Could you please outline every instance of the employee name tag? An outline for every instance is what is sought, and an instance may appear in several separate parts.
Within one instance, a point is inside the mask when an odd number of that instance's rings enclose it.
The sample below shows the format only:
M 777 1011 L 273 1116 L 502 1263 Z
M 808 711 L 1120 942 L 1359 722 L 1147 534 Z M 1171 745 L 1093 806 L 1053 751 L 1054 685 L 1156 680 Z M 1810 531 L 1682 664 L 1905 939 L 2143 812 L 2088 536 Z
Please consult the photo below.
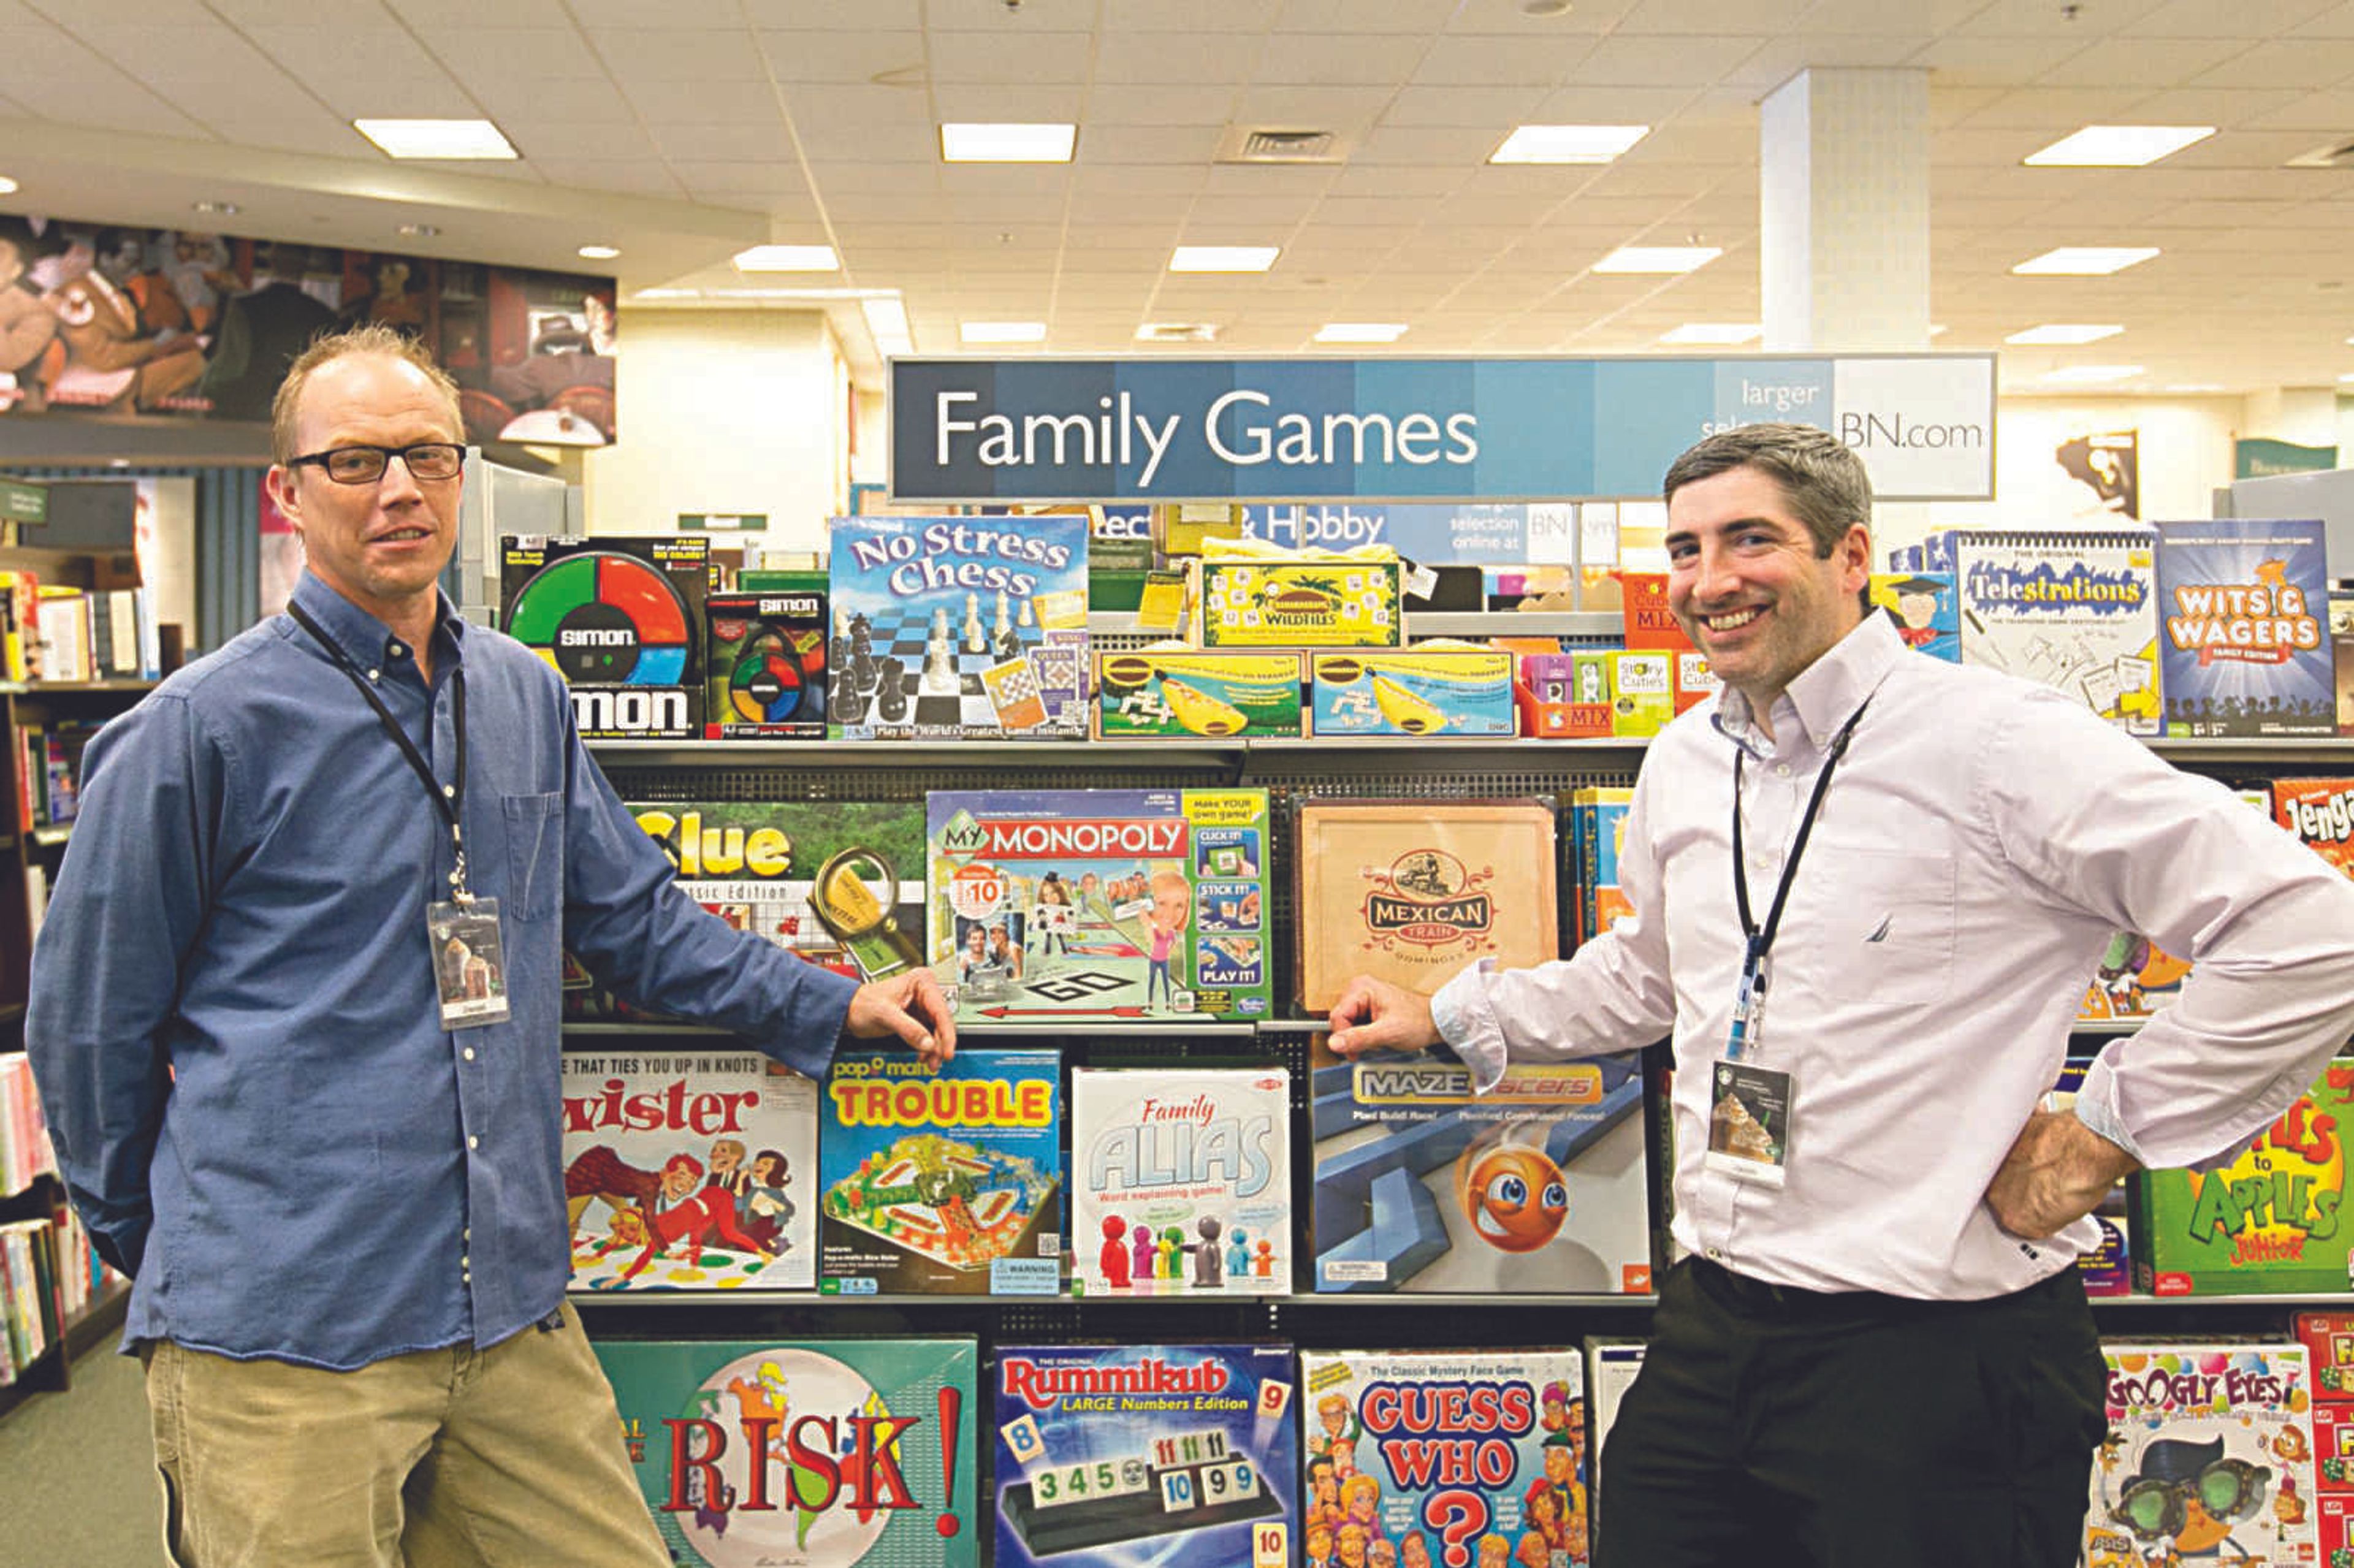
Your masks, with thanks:
M 467 904 L 437 903 L 428 906 L 428 927 L 443 1028 L 453 1031 L 506 1022 L 510 1015 L 496 898 L 477 898 Z
M 1750 1063 L 1720 1058 L 1711 1065 L 1709 1135 L 1703 1167 L 1742 1180 L 1778 1187 L 1786 1181 L 1794 1084 L 1791 1074 Z

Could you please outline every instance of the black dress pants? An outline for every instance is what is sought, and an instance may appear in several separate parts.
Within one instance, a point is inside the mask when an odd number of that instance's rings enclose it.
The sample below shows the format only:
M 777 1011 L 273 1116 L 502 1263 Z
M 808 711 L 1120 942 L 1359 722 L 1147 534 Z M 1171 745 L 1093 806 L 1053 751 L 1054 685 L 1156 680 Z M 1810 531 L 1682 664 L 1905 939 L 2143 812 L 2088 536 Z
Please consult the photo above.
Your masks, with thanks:
M 2090 1311 L 2073 1268 L 2009 1297 L 1968 1303 L 1922 1302 L 1866 1293 L 1823 1294 L 1767 1286 L 1693 1256 L 1667 1272 L 1646 1361 L 1605 1441 L 1596 1494 L 1596 1568 L 2070 1568 L 2079 1560 L 2094 1452 L 2105 1430 L 2105 1371 Z

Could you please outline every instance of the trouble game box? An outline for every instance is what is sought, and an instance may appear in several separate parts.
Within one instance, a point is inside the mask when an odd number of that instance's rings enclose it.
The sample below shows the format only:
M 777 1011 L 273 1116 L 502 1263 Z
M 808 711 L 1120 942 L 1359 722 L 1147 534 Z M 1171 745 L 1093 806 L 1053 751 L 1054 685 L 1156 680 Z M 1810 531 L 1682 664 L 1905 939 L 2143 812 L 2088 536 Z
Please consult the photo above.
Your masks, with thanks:
M 1307 1436 L 1301 1502 L 1310 1563 L 1362 1562 L 1372 1542 L 1388 1542 L 1401 1561 L 1447 1562 L 1459 1542 L 1475 1557 L 1582 1568 L 1590 1561 L 1590 1478 L 1583 1353 L 1575 1348 L 1547 1351 L 1300 1351 L 1300 1397 Z
M 1645 1136 L 1639 1054 L 1628 1054 L 1564 1064 L 1511 1064 L 1495 1089 L 1475 1096 L 1469 1067 L 1433 1055 L 1384 1053 L 1341 1061 L 1319 1035 L 1311 1050 L 1314 1287 L 1317 1291 L 1614 1294 L 1652 1289 L 1648 1192 L 1651 1178 Z
M 708 573 L 708 538 L 692 535 L 652 537 L 551 538 L 544 535 L 508 535 L 502 538 L 500 626 L 564 675 L 569 688 L 578 730 L 587 739 L 695 739 L 703 736 L 705 609 Z
M 1299 1521 L 1292 1352 L 1281 1344 L 1002 1346 L 994 1368 L 996 1568 L 1288 1568 L 1296 1560 Z
M 978 1353 L 970 1337 L 937 1336 L 925 1339 L 673 1340 L 601 1340 L 594 1347 L 614 1392 L 628 1457 L 673 1562 L 696 1568 L 974 1568 L 978 1562 L 974 1409 Z
M 951 988 L 960 1020 L 1135 1021 L 1198 1014 L 1238 1019 L 1267 1016 L 1272 991 L 1266 886 L 1268 798 L 1265 789 L 933 791 L 927 800 L 930 864 L 927 951 L 944 988 Z
M 1288 1295 L 1292 1281 L 1288 1073 L 1282 1066 L 1172 1067 L 1082 1067 L 1072 1070 L 1070 1167 L 1074 1295 Z
M 821 1221 L 822 1289 L 828 1295 L 916 1292 L 1052 1296 L 1060 1292 L 1061 1220 L 1059 1057 L 1055 1051 L 965 1049 L 937 1067 L 903 1050 L 838 1054 L 823 1086 Z

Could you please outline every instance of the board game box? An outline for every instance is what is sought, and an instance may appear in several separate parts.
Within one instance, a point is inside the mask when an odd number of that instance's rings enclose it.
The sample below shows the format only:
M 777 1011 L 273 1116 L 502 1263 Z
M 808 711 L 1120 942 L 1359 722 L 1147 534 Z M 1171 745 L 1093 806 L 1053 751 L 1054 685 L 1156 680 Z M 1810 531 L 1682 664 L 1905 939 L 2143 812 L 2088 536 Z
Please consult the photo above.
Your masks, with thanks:
M 1638 1053 L 1558 1064 L 1510 1064 L 1496 1088 L 1475 1096 L 1470 1070 L 1458 1062 L 1423 1054 L 1382 1053 L 1340 1060 L 1320 1034 L 1311 1045 L 1314 1288 L 1320 1292 L 1384 1292 L 1621 1294 L 1652 1289 L 1649 1162 Z
M 1961 662 L 1958 606 L 1954 574 L 1947 572 L 1871 573 L 1867 588 L 1871 605 L 1884 612 L 1907 647 L 1950 662 Z
M 810 1191 L 817 1163 L 817 1086 L 755 1052 L 689 1052 L 658 1044 L 652 1049 L 562 1055 L 564 1175 L 575 1291 L 705 1291 L 811 1287 L 815 1282 L 816 1236 Z
M 1588 786 L 1575 789 L 1571 796 L 1571 826 L 1575 861 L 1576 899 L 1579 915 L 1578 941 L 1587 940 L 1633 911 L 1630 903 L 1619 888 L 1617 866 L 1634 790 L 1622 787 Z
M 2354 778 L 2283 779 L 2274 780 L 2273 792 L 2274 819 L 2325 859 L 2349 876 L 2354 876 Z
M 904 1292 L 1053 1296 L 1061 1290 L 1062 1197 L 1057 1052 L 967 1048 L 937 1067 L 901 1049 L 839 1054 L 823 1086 L 821 1141 L 821 1287 L 827 1295 Z
M 1674 672 L 1677 654 L 1670 652 L 1613 652 L 1611 682 L 1614 736 L 1640 739 L 1655 736 L 1675 716 Z
M 2167 734 L 2170 736 L 2335 735 L 2336 731 L 2333 655 L 2327 616 L 2327 577 L 2321 522 L 2233 518 L 2159 524 L 2158 574 L 2164 636 L 2161 647 Z
M 1291 1568 L 1298 1539 L 1298 1451 L 1293 1413 L 1294 1372 L 1290 1348 L 1278 1343 L 1001 1346 L 994 1369 L 996 1568 Z
M 1559 957 L 1554 809 L 1546 800 L 1302 800 L 1297 806 L 1300 1001 L 1310 1012 L 1328 1011 L 1351 978 L 1366 973 L 1426 996 L 1476 959 L 1492 956 L 1502 968 L 1527 967 Z
M 2334 593 L 2329 599 L 2329 620 L 2332 634 L 2338 731 L 2342 736 L 2354 736 L 2354 594 Z
M 1096 653 L 1097 732 L 1104 739 L 1191 739 L 1266 736 L 1298 738 L 1304 727 L 1302 657 L 1299 653 L 1209 650 L 1172 647 Z
M 502 538 L 500 629 L 527 645 L 567 679 L 578 733 L 586 739 L 695 739 L 703 736 L 705 613 L 710 540 L 700 534 L 649 537 L 510 535 Z
M 827 650 L 829 735 L 848 739 L 1075 739 L 1088 734 L 1086 514 L 967 517 L 844 517 L 830 521 L 829 608 L 833 622 Z
M 2136 1287 L 2158 1296 L 2344 1292 L 2354 1287 L 2354 1271 L 2349 1271 L 2349 1213 L 2342 1208 L 2347 1191 L 2346 1132 L 2354 1129 L 2354 1059 L 2329 1062 L 2316 1083 L 2268 1129 L 2222 1168 L 2207 1173 L 2180 1170 L 2141 1171 L 2128 1179 L 2129 1245 Z
M 1070 1086 L 1073 1294 L 1191 1295 L 1289 1294 L 1292 1283 L 1288 1071 L 1280 1066 L 1074 1068 Z
M 619 1407 L 626 1451 L 670 1558 L 694 1568 L 978 1568 L 975 1425 L 978 1350 L 972 1338 L 944 1335 L 922 1339 L 640 1340 L 607 1339 L 594 1344 Z
M 1591 1436 L 1591 1474 L 1588 1479 L 1594 1533 L 1598 1537 L 1606 1528 L 1606 1492 L 1601 1458 L 1623 1400 L 1642 1368 L 1647 1348 L 1642 1340 L 1588 1336 L 1585 1342 L 1587 1385 L 1589 1393 Z
M 1398 560 L 1375 561 L 1336 556 L 1330 559 L 1204 559 L 1198 643 L 1206 648 L 1271 647 L 1278 648 L 1396 647 L 1403 641 L 1402 567 Z
M 1311 653 L 1310 732 L 1319 736 L 1454 735 L 1511 737 L 1518 733 L 1518 719 L 1513 702 L 1513 661 L 1511 653 L 1489 649 L 1430 648 L 1426 646 L 1390 652 Z
M 2160 724 L 2159 622 L 2155 569 L 2156 535 L 2148 531 L 2118 529 L 2090 532 L 1954 532 L 1949 541 L 1959 595 L 1963 660 L 2048 685 L 2080 701 L 2096 714 L 2136 735 L 2157 736 Z
M 1598 738 L 1612 736 L 1613 715 L 1611 681 L 1613 661 L 1607 652 L 1591 652 L 1522 654 L 1516 682 L 1516 700 L 1520 708 L 1522 734 L 1542 738 Z
M 1272 991 L 1266 891 L 1268 798 L 1264 789 L 935 791 L 928 799 L 929 853 L 928 955 L 960 1020 L 1138 1021 L 1198 1014 L 1235 1019 L 1267 1016 Z
M 1299 1373 L 1305 1441 L 1301 1523 L 1310 1565 L 1360 1564 L 1378 1555 L 1395 1562 L 1468 1568 L 1479 1563 L 1585 1568 L 1590 1560 L 1590 1481 L 1583 1354 L 1566 1348 L 1522 1351 L 1300 1351 Z
M 706 599 L 707 647 L 705 736 L 709 739 L 801 739 L 824 737 L 828 622 L 824 594 L 816 592 L 712 594 Z
M 2108 1433 L 2095 1457 L 2084 1546 L 2085 1568 L 2150 1568 L 2151 1564 L 2211 1562 L 2308 1568 L 2317 1563 L 2311 1382 L 2303 1345 L 2232 1343 L 2106 1344 Z

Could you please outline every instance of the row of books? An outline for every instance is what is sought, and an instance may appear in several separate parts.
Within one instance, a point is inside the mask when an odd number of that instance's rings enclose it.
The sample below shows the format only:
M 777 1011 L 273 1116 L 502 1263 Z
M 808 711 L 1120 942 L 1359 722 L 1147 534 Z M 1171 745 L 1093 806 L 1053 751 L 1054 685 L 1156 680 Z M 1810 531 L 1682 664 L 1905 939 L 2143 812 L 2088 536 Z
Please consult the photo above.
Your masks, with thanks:
M 38 1176 L 55 1169 L 54 1155 L 37 1095 L 28 1059 L 20 1053 L 0 1056 L 0 1197 L 24 1191 Z
M 20 831 L 29 832 L 42 828 L 69 824 L 78 813 L 84 750 L 101 726 L 97 721 L 58 720 L 43 722 L 19 718 L 15 736 L 16 750 L 16 815 Z
M 90 589 L 40 581 L 37 572 L 21 569 L 0 570 L 0 673 L 12 682 L 78 683 L 157 678 L 161 671 L 160 636 L 151 591 L 143 588 Z
M 96 1258 L 78 1224 L 61 1211 L 58 1216 L 24 1219 L 0 1224 L 0 1388 L 12 1384 L 63 1338 L 66 1324 L 88 1304 L 96 1287 Z

